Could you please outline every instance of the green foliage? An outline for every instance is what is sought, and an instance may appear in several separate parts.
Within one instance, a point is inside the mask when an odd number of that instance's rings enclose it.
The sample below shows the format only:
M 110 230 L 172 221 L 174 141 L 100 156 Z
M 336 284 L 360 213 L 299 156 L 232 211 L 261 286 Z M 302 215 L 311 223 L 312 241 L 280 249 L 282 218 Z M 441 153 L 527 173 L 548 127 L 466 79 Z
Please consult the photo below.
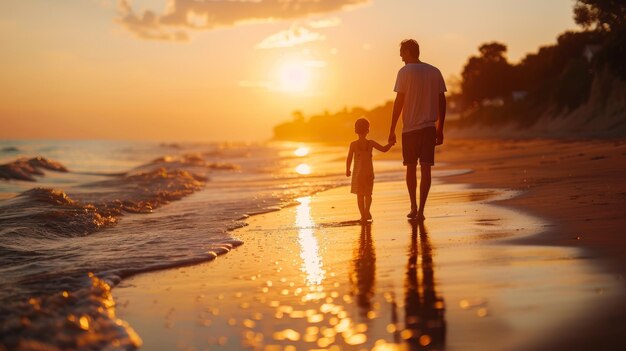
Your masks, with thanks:
M 559 107 L 564 107 L 570 110 L 572 110 L 577 107 L 589 97 L 589 93 L 593 77 L 591 73 L 589 64 L 584 59 L 573 59 L 568 62 L 558 78 L 556 86 L 559 89 L 554 89 L 553 95 L 553 99 Z
M 626 80 L 626 1 L 622 0 L 577 0 L 574 9 L 574 20 L 585 29 L 592 29 L 596 32 L 602 34 L 603 41 L 602 48 L 598 54 L 598 58 L 596 64 L 600 66 L 606 65 L 623 80 Z
M 606 64 L 611 70 L 614 73 L 623 80 L 626 80 L 626 28 L 621 28 L 620 30 L 616 30 L 609 35 L 603 44 L 601 49 L 598 53 L 597 58 L 598 65 Z
M 461 100 L 467 102 L 464 118 L 456 124 L 465 125 L 476 123 L 496 124 L 506 121 L 515 120 L 520 125 L 531 125 L 539 115 L 549 110 L 553 113 L 565 112 L 575 109 L 585 102 L 589 96 L 594 74 L 608 66 L 612 72 L 622 79 L 626 79 L 626 0 L 577 0 L 574 9 L 575 22 L 586 28 L 595 30 L 579 32 L 568 31 L 559 36 L 555 45 L 545 46 L 523 58 L 519 64 L 507 66 L 505 55 L 507 46 L 497 43 L 486 43 L 479 48 L 481 55 L 469 58 L 463 72 Z M 480 106 L 482 99 L 492 99 L 496 97 L 503 97 L 504 106 Z M 528 94 L 523 101 L 513 101 L 509 94 L 516 90 L 524 91 Z M 591 62 L 587 61 L 587 53 L 592 53 L 593 58 Z
M 584 28 L 588 29 L 593 28 L 600 31 L 607 31 L 607 32 L 619 30 L 624 28 L 626 23 L 626 2 L 623 0 L 577 0 L 574 9 L 574 18 L 576 22 Z
M 536 105 L 527 100 L 521 101 L 511 101 L 501 106 L 486 106 L 466 112 L 461 119 L 446 122 L 449 128 L 461 128 L 476 125 L 483 125 L 495 127 L 512 124 L 522 128 L 530 127 L 541 115 L 547 108 L 546 106 Z
M 597 44 L 600 40 L 598 34 L 591 32 L 566 32 L 559 36 L 556 45 L 542 47 L 537 54 L 529 54 L 516 66 L 517 76 L 522 79 L 518 84 L 521 88 L 528 91 L 537 104 L 555 103 L 560 106 L 566 106 L 570 108 L 574 108 L 583 103 L 588 94 L 588 88 L 591 83 L 591 66 L 584 57 L 585 49 Z M 561 93 L 569 90 L 571 93 Z M 573 93 L 574 89 L 578 93 Z
M 536 53 L 529 54 L 516 64 L 503 69 L 502 59 L 491 61 L 487 63 L 486 59 L 473 57 L 469 59 L 464 72 L 464 78 L 462 94 L 465 101 L 474 101 L 473 108 L 466 110 L 459 125 L 466 125 L 475 123 L 492 125 L 514 121 L 521 126 L 531 125 L 539 116 L 550 108 L 553 113 L 572 110 L 584 103 L 588 98 L 593 77 L 592 70 L 593 66 L 585 58 L 585 49 L 602 42 L 602 34 L 595 32 L 576 32 L 568 31 L 559 36 L 555 45 L 541 47 Z M 491 106 L 481 106 L 477 97 L 485 99 L 496 97 L 503 98 L 504 105 L 498 108 Z M 511 91 L 525 91 L 526 97 L 521 101 L 513 101 Z M 482 66 L 474 65 L 471 71 L 472 61 L 483 60 Z M 483 82 L 474 82 L 478 77 L 483 78 Z M 473 72 L 468 77 L 465 73 L 469 71 Z M 495 74 L 498 65 L 500 65 L 499 72 Z
M 505 45 L 497 42 L 483 44 L 479 49 L 480 56 L 474 56 L 470 57 L 462 72 L 462 81 L 461 85 L 463 101 L 469 106 L 479 104 L 482 100 L 487 99 L 502 98 L 510 95 L 513 87 L 513 76 L 514 72 L 513 67 L 508 62 L 505 55 L 507 49 Z

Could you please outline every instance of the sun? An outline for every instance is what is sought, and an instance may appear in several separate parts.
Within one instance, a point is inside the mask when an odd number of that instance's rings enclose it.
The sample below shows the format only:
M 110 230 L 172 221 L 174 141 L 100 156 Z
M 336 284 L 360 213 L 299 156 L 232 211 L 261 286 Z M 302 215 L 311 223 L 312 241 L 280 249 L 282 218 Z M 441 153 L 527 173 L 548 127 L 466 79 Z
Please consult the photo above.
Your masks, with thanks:
M 309 148 L 305 146 L 302 146 L 293 151 L 295 156 L 302 157 L 306 156 L 309 154 L 310 150 Z
M 279 70 L 279 82 L 280 90 L 287 92 L 294 92 L 292 93 L 302 92 L 308 89 L 310 85 L 312 76 L 311 73 L 310 68 L 302 63 L 292 62 L 283 65 Z

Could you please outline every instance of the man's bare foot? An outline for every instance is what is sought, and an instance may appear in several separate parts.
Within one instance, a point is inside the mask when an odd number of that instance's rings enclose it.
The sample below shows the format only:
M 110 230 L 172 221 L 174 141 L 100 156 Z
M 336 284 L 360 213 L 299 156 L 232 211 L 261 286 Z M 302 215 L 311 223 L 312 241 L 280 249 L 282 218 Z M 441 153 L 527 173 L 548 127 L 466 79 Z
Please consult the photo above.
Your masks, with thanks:
M 371 221 L 373 217 L 372 218 L 372 214 L 368 212 L 366 216 L 366 219 Z
M 414 219 L 415 219 L 418 214 L 418 210 L 416 208 L 412 208 L 411 210 L 412 211 L 407 214 L 407 218 Z

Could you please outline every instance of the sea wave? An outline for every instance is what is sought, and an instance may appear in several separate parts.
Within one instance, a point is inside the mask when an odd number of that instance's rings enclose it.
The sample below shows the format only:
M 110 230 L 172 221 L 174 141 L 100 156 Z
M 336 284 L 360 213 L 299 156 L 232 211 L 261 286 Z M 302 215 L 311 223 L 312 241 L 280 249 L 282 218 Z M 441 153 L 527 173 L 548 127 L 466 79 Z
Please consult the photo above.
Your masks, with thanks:
M 170 169 L 161 167 L 148 171 L 133 172 L 101 181 L 82 185 L 81 189 L 103 189 L 105 192 L 81 192 L 80 197 L 85 201 L 101 201 L 105 206 L 117 208 L 126 212 L 139 213 L 148 213 L 162 205 L 182 198 L 194 192 L 203 188 L 208 180 L 208 176 L 194 173 L 181 169 Z
M 60 189 L 36 188 L 24 192 L 19 195 L 0 204 L 0 225 L 3 229 L 0 236 L 17 235 L 41 237 L 64 236 L 80 236 L 90 234 L 102 228 L 117 224 L 124 212 L 135 213 L 149 213 L 160 206 L 179 199 L 203 188 L 209 178 L 180 169 L 168 169 L 161 167 L 150 171 L 126 174 L 109 179 L 80 186 L 83 191 L 76 191 L 75 195 L 69 195 Z
M 102 237 L 91 235 L 117 225 L 127 213 L 149 214 L 161 206 L 180 199 L 204 188 L 209 179 L 209 172 L 238 170 L 235 164 L 207 162 L 200 154 L 184 154 L 177 156 L 164 156 L 123 173 L 105 174 L 98 180 L 64 189 L 38 187 L 25 191 L 14 197 L 0 202 L 0 272 L 6 285 L 0 292 L 0 349 L 83 349 L 88 350 L 111 349 L 134 349 L 140 345 L 140 340 L 128 325 L 115 317 L 109 290 L 123 278 L 136 273 L 207 261 L 227 252 L 243 242 L 232 238 L 217 238 L 210 240 L 187 256 L 176 251 L 176 245 L 157 235 L 143 234 L 129 243 L 145 248 L 126 252 L 127 257 L 118 257 L 124 250 L 121 246 L 124 241 L 123 231 L 110 233 Z M 42 174 L 41 169 L 72 173 L 59 163 L 40 157 L 29 159 L 22 158 L 3 166 L 10 179 L 35 180 L 26 176 Z M 139 230 L 149 230 L 151 221 L 137 221 Z M 85 260 L 95 255 L 100 258 L 93 262 Z
M 39 156 L 30 159 L 23 157 L 8 163 L 0 165 L 0 179 L 5 179 L 9 180 L 11 179 L 29 181 L 37 181 L 34 177 L 36 175 L 43 176 L 44 174 L 43 169 L 59 172 L 68 172 L 67 168 L 59 162 L 55 161 Z
M 8 146 L 0 149 L 0 152 L 12 153 L 13 152 L 19 152 L 20 150 L 19 148 L 12 146 Z
M 83 287 L 70 292 L 65 290 L 54 294 L 42 297 L 32 297 L 27 300 L 9 304 L 0 305 L 0 315 L 4 316 L 0 326 L 1 346 L 10 350 L 99 350 L 105 349 L 126 350 L 138 348 L 142 343 L 140 338 L 126 322 L 116 318 L 110 284 L 90 273 Z M 15 315 L 15 309 L 19 309 L 20 313 Z M 58 316 L 61 318 L 50 318 L 50 316 Z
M 73 199 L 61 190 L 45 188 L 34 188 L 4 202 L 0 206 L 0 225 L 3 229 L 0 233 L 0 237 L 6 238 L 10 236 L 25 236 L 43 238 L 51 238 L 59 236 L 71 236 L 86 235 L 104 227 L 116 224 L 122 208 L 104 205 L 83 204 Z M 0 246 L 8 240 L 2 240 Z
M 52 181 L 0 202 L 0 276 L 4 284 L 0 292 L 0 349 L 134 349 L 139 343 L 128 326 L 116 319 L 109 295 L 110 288 L 126 277 L 137 273 L 209 261 L 243 243 L 228 232 L 245 224 L 241 221 L 248 215 L 274 210 L 288 204 L 296 198 L 340 184 L 332 177 L 285 177 L 283 170 L 292 166 L 283 163 L 282 148 L 255 145 L 230 147 L 193 145 L 176 148 L 179 154 L 156 157 L 160 152 L 154 146 L 136 145 L 116 157 L 150 161 L 135 167 L 135 163 L 126 168 L 102 167 L 115 161 L 112 156 L 91 159 L 91 154 L 79 153 L 85 163 L 68 158 L 68 164 L 80 171 L 69 171 L 62 177 L 49 177 Z M 59 144 L 52 156 L 67 153 L 69 148 Z M 194 194 L 184 201 L 175 201 Z
M 156 165 L 160 166 L 177 167 L 199 167 L 216 170 L 240 170 L 239 166 L 231 163 L 219 162 L 208 162 L 205 158 L 208 154 L 196 153 L 187 153 L 179 156 L 165 156 L 157 158 L 150 162 L 147 166 L 152 166 Z M 209 154 L 213 156 L 213 153 Z

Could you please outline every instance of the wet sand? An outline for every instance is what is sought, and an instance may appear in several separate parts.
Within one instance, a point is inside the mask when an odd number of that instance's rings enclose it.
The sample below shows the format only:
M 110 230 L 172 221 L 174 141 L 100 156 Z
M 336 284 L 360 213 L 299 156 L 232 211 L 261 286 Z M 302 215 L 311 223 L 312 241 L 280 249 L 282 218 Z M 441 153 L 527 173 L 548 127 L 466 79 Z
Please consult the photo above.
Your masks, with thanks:
M 476 187 L 498 187 L 518 190 L 523 192 L 521 196 L 499 202 L 498 205 L 521 209 L 528 213 L 548 218 L 552 224 L 541 235 L 523 238 L 514 243 L 537 245 L 553 245 L 582 248 L 589 259 L 603 267 L 622 287 L 626 286 L 626 186 L 626 140 L 471 140 L 456 140 L 451 137 L 443 148 L 438 149 L 438 160 L 449 164 L 438 169 L 461 166 L 473 169 L 472 173 L 448 178 L 448 181 L 470 183 Z M 626 349 L 626 299 L 622 299 L 606 313 L 591 318 L 584 329 L 572 334 L 559 345 L 564 349 L 577 350 L 605 350 Z
M 113 290 L 118 316 L 130 323 L 143 339 L 145 349 L 230 349 L 294 350 L 325 349 L 522 350 L 544 349 L 586 326 L 593 316 L 605 316 L 623 296 L 623 284 L 599 269 L 584 251 L 577 248 L 512 243 L 511 239 L 532 238 L 553 227 L 554 223 L 507 206 L 496 206 L 491 201 L 509 201 L 520 193 L 491 188 L 477 188 L 434 181 L 424 226 L 404 219 L 406 196 L 403 182 L 376 183 L 372 211 L 375 220 L 370 226 L 349 221 L 357 216 L 356 204 L 348 189 L 342 187 L 300 199 L 297 206 L 249 218 L 249 225 L 233 233 L 246 244 L 206 264 L 140 275 L 124 281 Z
M 556 228 L 532 239 L 536 243 L 587 248 L 606 258 L 611 264 L 611 270 L 626 276 L 626 238 L 623 234 L 626 226 L 626 160 L 626 140 L 601 140 L 579 141 L 539 140 L 452 140 L 438 150 L 437 159 L 448 164 L 436 169 L 469 167 L 473 172 L 447 178 L 448 181 L 467 183 L 480 187 L 496 187 L 523 191 L 522 195 L 498 204 L 523 209 L 527 212 L 550 219 Z

